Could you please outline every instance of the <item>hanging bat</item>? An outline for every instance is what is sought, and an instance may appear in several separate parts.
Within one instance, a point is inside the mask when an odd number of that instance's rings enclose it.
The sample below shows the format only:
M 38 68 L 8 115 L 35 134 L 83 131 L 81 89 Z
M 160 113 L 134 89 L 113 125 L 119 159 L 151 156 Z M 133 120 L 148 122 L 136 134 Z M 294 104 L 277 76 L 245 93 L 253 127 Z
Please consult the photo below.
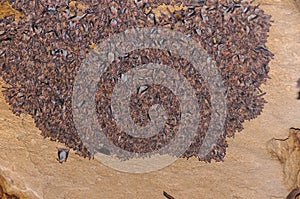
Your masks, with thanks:
M 68 148 L 57 148 L 58 152 L 58 156 L 57 161 L 60 163 L 66 162 L 68 157 L 68 154 L 70 149 Z

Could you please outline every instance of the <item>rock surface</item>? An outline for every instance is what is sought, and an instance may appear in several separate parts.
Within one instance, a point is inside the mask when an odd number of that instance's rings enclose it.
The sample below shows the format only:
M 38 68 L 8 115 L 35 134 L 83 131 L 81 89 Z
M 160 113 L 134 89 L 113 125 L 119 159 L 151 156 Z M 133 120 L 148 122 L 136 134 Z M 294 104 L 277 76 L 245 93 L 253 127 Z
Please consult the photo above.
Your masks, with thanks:
M 194 159 L 180 159 L 171 165 L 158 171 L 144 174 L 133 174 L 120 172 L 107 167 L 95 160 L 83 159 L 70 151 L 68 161 L 60 164 L 56 161 L 57 155 L 57 147 L 63 147 L 58 143 L 52 142 L 48 139 L 43 139 L 31 118 L 25 115 L 18 117 L 12 114 L 1 93 L 0 96 L 0 182 L 4 192 L 24 198 L 154 198 L 164 198 L 163 190 L 176 198 L 286 198 L 290 186 L 284 182 L 282 166 L 278 160 L 270 155 L 266 149 L 266 142 L 274 137 L 286 137 L 286 133 L 290 127 L 299 127 L 300 121 L 300 100 L 296 100 L 297 94 L 296 82 L 299 77 L 300 71 L 299 65 L 300 61 L 300 13 L 295 0 L 266 0 L 261 2 L 261 6 L 267 13 L 272 15 L 274 22 L 271 28 L 268 46 L 275 55 L 274 59 L 270 64 L 270 73 L 271 79 L 263 86 L 263 90 L 267 92 L 266 99 L 268 101 L 263 112 L 257 119 L 245 123 L 243 131 L 235 136 L 235 139 L 229 139 L 229 147 L 224 162 L 207 164 Z
M 289 130 L 289 134 L 288 138 L 284 139 L 278 139 L 274 138 L 269 141 L 267 147 L 268 145 L 268 148 L 269 152 L 276 156 L 283 165 L 284 180 L 285 182 L 291 190 L 295 188 L 300 186 L 300 129 L 292 128 Z

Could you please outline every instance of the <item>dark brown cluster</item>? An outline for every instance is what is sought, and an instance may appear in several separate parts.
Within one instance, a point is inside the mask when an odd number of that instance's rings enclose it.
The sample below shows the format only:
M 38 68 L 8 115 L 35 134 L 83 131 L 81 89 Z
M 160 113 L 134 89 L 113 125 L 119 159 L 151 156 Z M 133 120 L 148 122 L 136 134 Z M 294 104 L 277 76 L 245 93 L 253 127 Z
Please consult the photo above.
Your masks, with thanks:
M 132 68 L 152 62 L 170 66 L 183 75 L 194 89 L 197 100 L 201 110 L 201 116 L 198 122 L 198 136 L 195 137 L 196 140 L 185 155 L 189 158 L 188 153 L 196 154 L 203 140 L 201 135 L 205 135 L 210 122 L 210 116 L 211 112 L 209 103 L 210 95 L 202 77 L 190 63 L 178 55 L 173 54 L 170 57 L 170 52 L 157 49 L 142 49 L 144 50 L 133 51 L 120 58 L 112 63 L 103 74 L 100 79 L 96 96 L 97 108 L 99 116 L 99 122 L 103 131 L 106 135 L 114 144 L 120 148 L 130 152 L 147 153 L 158 150 L 170 142 L 178 132 L 178 128 L 180 124 L 181 115 L 180 104 L 176 96 L 171 90 L 162 85 L 142 85 L 138 87 L 136 93 L 132 94 L 130 101 L 130 114 L 136 125 L 141 126 L 145 126 L 149 124 L 151 119 L 149 115 L 149 111 L 150 107 L 156 104 L 160 104 L 166 111 L 167 119 L 163 129 L 155 135 L 148 138 L 139 138 L 129 135 L 118 127 L 111 110 L 111 101 L 113 90 L 120 77 Z M 93 144 L 91 139 L 90 144 L 97 145 L 97 139 Z M 226 146 L 225 139 L 223 145 Z M 178 149 L 182 146 L 177 146 Z M 114 153 L 114 151 L 109 152 Z
M 182 5 L 180 1 L 165 0 L 161 1 L 142 0 L 124 1 L 106 1 L 87 0 L 68 2 L 50 0 L 38 1 L 16 0 L 11 2 L 14 8 L 24 13 L 26 17 L 15 23 L 11 15 L 0 20 L 0 75 L 9 86 L 3 92 L 14 113 L 18 115 L 24 113 L 32 115 L 38 128 L 42 131 L 42 135 L 58 141 L 75 150 L 84 157 L 91 157 L 91 153 L 83 144 L 78 135 L 74 125 L 72 113 L 72 87 L 81 63 L 88 56 L 88 50 L 109 36 L 133 27 L 162 27 L 181 32 L 189 36 L 198 42 L 216 62 L 225 83 L 227 98 L 227 116 L 225 126 L 225 133 L 221 136 L 211 152 L 202 160 L 209 161 L 213 159 L 220 161 L 224 158 L 227 146 L 225 138 L 234 136 L 234 132 L 243 130 L 242 123 L 246 120 L 253 119 L 261 113 L 265 101 L 262 97 L 264 93 L 258 87 L 267 80 L 269 69 L 268 64 L 273 55 L 265 45 L 270 25 L 270 16 L 265 14 L 259 7 L 246 1 L 231 0 L 193 1 L 186 2 Z M 129 151 L 140 152 L 147 152 L 159 149 L 164 144 L 168 143 L 176 133 L 180 119 L 180 110 L 177 98 L 166 88 L 159 85 L 147 85 L 143 91 L 143 95 L 135 94 L 130 102 L 131 116 L 138 125 L 146 125 L 149 121 L 147 114 L 150 106 L 158 103 L 167 109 L 168 120 L 163 131 L 148 139 L 139 139 L 122 132 L 117 128 L 110 110 L 110 101 L 113 88 L 121 74 L 138 65 L 151 62 L 169 65 L 186 77 L 189 82 L 195 90 L 201 110 L 198 131 L 191 146 L 182 156 L 188 158 L 197 155 L 206 133 L 209 124 L 211 111 L 209 91 L 201 76 L 194 70 L 192 65 L 178 55 L 156 49 L 144 49 L 146 50 L 128 52 L 127 56 L 116 58 L 101 78 L 96 96 L 97 110 L 100 124 L 105 131 L 108 138 L 117 146 Z M 167 13 L 163 12 L 158 15 L 156 10 L 162 3 L 173 5 L 184 6 L 179 10 L 172 10 L 167 7 Z

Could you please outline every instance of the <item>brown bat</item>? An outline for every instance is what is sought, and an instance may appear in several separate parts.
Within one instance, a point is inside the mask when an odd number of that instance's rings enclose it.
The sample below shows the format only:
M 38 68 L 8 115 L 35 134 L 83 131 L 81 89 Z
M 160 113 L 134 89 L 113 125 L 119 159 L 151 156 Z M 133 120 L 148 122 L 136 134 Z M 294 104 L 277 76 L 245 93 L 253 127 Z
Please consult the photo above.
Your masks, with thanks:
M 58 152 L 58 156 L 57 161 L 59 161 L 59 163 L 62 163 L 67 161 L 68 155 L 70 149 L 66 148 L 57 148 Z
M 164 191 L 163 190 L 163 194 L 166 198 L 171 199 L 175 199 L 175 198 Z
M 296 199 L 298 195 L 299 197 L 300 195 L 300 188 L 298 187 L 296 187 L 296 188 L 292 190 L 286 198 L 287 199 Z

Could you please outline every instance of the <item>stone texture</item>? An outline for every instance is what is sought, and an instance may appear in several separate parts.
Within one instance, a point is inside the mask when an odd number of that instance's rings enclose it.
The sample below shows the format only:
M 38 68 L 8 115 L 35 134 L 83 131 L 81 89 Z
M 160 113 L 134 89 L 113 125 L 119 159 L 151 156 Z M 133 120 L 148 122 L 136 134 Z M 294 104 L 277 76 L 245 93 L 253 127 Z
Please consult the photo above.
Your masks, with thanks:
M 31 118 L 24 115 L 18 117 L 12 114 L 0 93 L 0 169 L 1 182 L 4 192 L 26 198 L 159 198 L 163 198 L 163 190 L 176 198 L 285 198 L 288 193 L 289 189 L 284 183 L 281 164 L 277 159 L 270 156 L 266 149 L 266 142 L 273 137 L 285 137 L 288 129 L 293 126 L 299 126 L 300 100 L 296 100 L 297 94 L 296 81 L 299 77 L 300 71 L 299 65 L 300 61 L 300 14 L 293 0 L 268 0 L 261 1 L 262 7 L 267 13 L 272 15 L 274 22 L 271 28 L 268 45 L 276 56 L 270 65 L 270 74 L 271 78 L 262 88 L 267 92 L 266 99 L 268 101 L 262 114 L 255 120 L 245 123 L 245 129 L 233 139 L 229 139 L 229 147 L 224 162 L 207 164 L 194 159 L 186 160 L 181 158 L 168 167 L 152 173 L 138 174 L 123 173 L 111 169 L 94 160 L 88 160 L 77 156 L 71 150 L 67 162 L 60 164 L 56 161 L 57 155 L 57 147 L 62 147 L 59 143 L 51 142 L 47 139 L 43 139 Z
M 278 139 L 274 138 L 269 141 L 267 146 L 270 153 L 276 156 L 283 165 L 284 180 L 285 182 L 288 186 L 291 191 L 293 189 L 300 185 L 300 129 L 292 128 L 289 130 L 289 134 L 288 138 L 284 139 Z

